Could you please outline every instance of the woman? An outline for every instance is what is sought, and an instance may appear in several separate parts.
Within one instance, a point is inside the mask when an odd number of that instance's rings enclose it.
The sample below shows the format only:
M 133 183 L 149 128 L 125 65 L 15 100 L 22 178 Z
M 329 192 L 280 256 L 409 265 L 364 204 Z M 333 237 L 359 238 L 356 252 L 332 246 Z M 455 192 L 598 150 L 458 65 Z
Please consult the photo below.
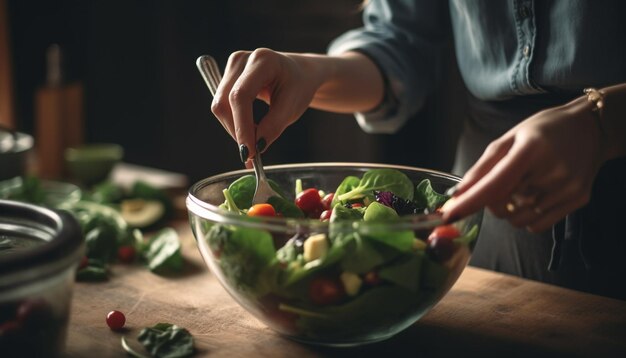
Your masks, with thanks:
M 470 94 L 470 109 L 458 147 L 454 172 L 465 176 L 443 218 L 451 221 L 487 206 L 479 240 L 472 261 L 473 265 L 595 293 L 626 299 L 626 265 L 621 264 L 626 248 L 626 238 L 619 224 L 626 211 L 626 134 L 626 26 L 622 20 L 626 5 L 620 1 L 533 0 L 487 1 L 378 1 L 368 2 L 363 13 L 364 27 L 349 32 L 332 42 L 328 55 L 281 53 L 266 49 L 232 53 L 212 106 L 213 112 L 239 145 L 242 161 L 246 162 L 258 151 L 263 151 L 309 107 L 343 113 L 354 113 L 360 126 L 368 132 L 394 132 L 419 109 L 439 79 L 440 47 L 449 35 L 453 35 L 459 68 Z M 257 126 L 252 121 L 252 102 L 257 97 L 270 104 L 270 110 Z

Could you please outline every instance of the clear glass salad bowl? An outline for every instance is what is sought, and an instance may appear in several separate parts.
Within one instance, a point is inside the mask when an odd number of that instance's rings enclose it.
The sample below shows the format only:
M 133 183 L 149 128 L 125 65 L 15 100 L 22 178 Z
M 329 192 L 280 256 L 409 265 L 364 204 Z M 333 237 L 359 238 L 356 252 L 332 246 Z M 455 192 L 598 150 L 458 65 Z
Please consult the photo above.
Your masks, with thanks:
M 359 218 L 339 220 L 333 217 L 328 221 L 306 218 L 250 216 L 226 210 L 224 190 L 230 187 L 230 195 L 235 195 L 232 183 L 252 171 L 242 170 L 216 175 L 197 182 L 190 188 L 187 203 L 192 228 L 200 253 L 211 271 L 231 296 L 248 311 L 277 332 L 297 341 L 328 346 L 352 346 L 384 340 L 413 324 L 431 309 L 451 288 L 469 261 L 482 216 L 482 211 L 453 224 L 454 238 L 440 241 L 449 244 L 442 247 L 433 238 L 435 228 L 446 228 L 436 212 L 428 214 L 412 214 L 381 220 L 365 221 Z M 361 178 L 370 170 L 392 169 L 405 173 L 414 186 L 426 179 L 435 193 L 443 193 L 459 181 L 458 177 L 437 171 L 401 166 L 354 163 L 316 163 L 266 166 L 267 176 L 283 191 L 286 199 L 293 203 L 297 179 L 302 187 L 333 192 L 350 176 Z M 337 212 L 351 205 L 340 204 L 341 208 L 334 207 Z

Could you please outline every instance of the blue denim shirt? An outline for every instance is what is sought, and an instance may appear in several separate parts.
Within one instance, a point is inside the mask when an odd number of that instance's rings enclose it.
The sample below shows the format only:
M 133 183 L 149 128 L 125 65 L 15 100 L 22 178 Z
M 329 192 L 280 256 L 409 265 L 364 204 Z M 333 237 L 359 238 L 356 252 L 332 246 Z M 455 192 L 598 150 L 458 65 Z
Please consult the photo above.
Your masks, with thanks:
M 467 88 L 477 98 L 483 100 L 504 100 L 512 97 L 550 92 L 578 92 L 589 86 L 603 86 L 626 81 L 626 13 L 623 1 L 559 0 L 548 1 L 520 0 L 452 0 L 448 2 L 436 0 L 371 0 L 363 12 L 364 27 L 346 33 L 334 41 L 329 48 L 330 55 L 350 51 L 360 51 L 370 56 L 381 68 L 386 78 L 388 91 L 385 103 L 372 113 L 355 114 L 359 123 L 366 132 L 393 132 L 422 107 L 425 98 L 437 84 L 442 69 L 441 49 L 449 35 L 453 36 L 459 68 Z

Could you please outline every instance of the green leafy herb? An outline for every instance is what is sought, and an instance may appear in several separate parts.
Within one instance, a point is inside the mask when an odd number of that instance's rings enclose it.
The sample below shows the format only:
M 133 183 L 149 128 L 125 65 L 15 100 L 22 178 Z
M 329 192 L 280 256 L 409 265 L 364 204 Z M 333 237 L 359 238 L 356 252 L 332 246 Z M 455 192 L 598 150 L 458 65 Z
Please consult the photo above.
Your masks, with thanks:
M 353 176 L 347 176 L 340 184 L 335 191 L 333 199 L 331 203 L 331 207 L 335 208 L 336 204 L 340 203 L 339 196 L 351 191 L 359 185 L 360 181 L 359 177 Z
M 138 340 L 153 357 L 162 358 L 170 358 L 187 357 L 193 355 L 194 351 L 194 343 L 193 336 L 185 329 L 175 325 L 167 323 L 159 323 L 151 327 L 143 328 L 138 337 Z
M 118 203 L 124 198 L 125 194 L 123 188 L 116 184 L 110 181 L 104 181 L 94 187 L 91 192 L 89 196 L 89 200 L 98 203 L 105 204 L 109 204 Z
M 412 200 L 414 196 L 413 182 L 403 173 L 394 169 L 374 169 L 366 172 L 360 180 L 358 185 L 347 192 L 338 195 L 335 192 L 335 196 L 342 202 L 349 200 L 361 198 L 367 195 L 372 195 L 373 190 L 385 191 L 389 191 L 393 193 L 397 196 L 408 200 Z
M 433 210 L 439 207 L 445 203 L 449 198 L 449 196 L 442 194 L 437 193 L 432 187 L 431 183 L 429 179 L 424 179 L 417 185 L 415 193 L 415 200 L 416 204 L 420 207 L 426 207 L 431 210 Z
M 99 226 L 93 228 L 85 235 L 86 255 L 89 258 L 99 259 L 105 262 L 109 261 L 115 256 L 117 249 L 117 239 L 116 232 L 111 228 L 107 226 Z
M 394 209 L 382 204 L 376 202 L 372 202 L 367 208 L 363 216 L 363 221 L 374 222 L 392 222 L 397 220 L 399 216 Z
M 184 263 L 181 252 L 181 246 L 177 232 L 171 228 L 165 228 L 158 232 L 149 242 L 146 250 L 144 256 L 148 263 L 148 266 L 151 271 L 158 274 L 162 274 L 179 272 L 183 267 L 183 263 Z
M 296 218 L 304 218 L 305 216 L 301 209 L 297 206 L 293 202 L 277 196 L 274 196 L 269 198 L 267 202 L 274 208 L 276 212 L 281 214 L 285 217 Z
M 382 268 L 379 272 L 379 276 L 384 279 L 415 292 L 420 288 L 420 280 L 422 273 L 421 271 L 424 254 L 420 253 L 408 257 L 395 264 Z

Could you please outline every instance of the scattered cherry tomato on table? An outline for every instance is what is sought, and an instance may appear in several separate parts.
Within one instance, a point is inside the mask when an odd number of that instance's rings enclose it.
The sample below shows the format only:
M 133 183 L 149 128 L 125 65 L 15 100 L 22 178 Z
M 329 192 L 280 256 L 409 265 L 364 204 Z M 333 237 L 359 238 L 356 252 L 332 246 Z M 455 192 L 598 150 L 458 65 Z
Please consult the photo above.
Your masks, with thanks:
M 110 329 L 113 330 L 118 330 L 124 327 L 125 323 L 125 316 L 122 312 L 115 310 L 108 313 L 106 318 L 106 322 Z
M 250 216 L 261 216 L 272 217 L 276 216 L 276 212 L 272 205 L 270 204 L 265 203 L 261 204 L 256 204 L 251 207 L 248 211 L 247 215 Z
M 123 263 L 131 263 L 134 261 L 136 252 L 134 247 L 133 246 L 125 245 L 127 246 L 122 246 L 118 248 L 118 260 Z

